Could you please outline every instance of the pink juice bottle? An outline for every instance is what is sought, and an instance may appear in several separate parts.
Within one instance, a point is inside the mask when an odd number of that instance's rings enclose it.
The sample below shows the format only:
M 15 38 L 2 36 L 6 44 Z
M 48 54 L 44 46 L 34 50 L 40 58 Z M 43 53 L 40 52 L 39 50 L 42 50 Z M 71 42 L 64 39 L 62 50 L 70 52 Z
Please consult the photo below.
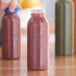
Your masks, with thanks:
M 27 66 L 28 70 L 47 70 L 48 68 L 48 23 L 46 18 L 45 11 L 43 10 L 32 10 L 31 18 L 30 19 L 28 23 L 28 28 L 27 33 L 28 31 L 27 36 Z
M 9 8 L 8 7 L 5 11 L 5 13 L 2 20 L 2 58 L 6 60 L 10 59 L 8 60 L 15 60 L 13 59 L 17 60 L 15 59 L 20 59 L 20 19 L 18 15 L 17 14 L 18 10 L 19 10 L 17 6 L 14 11 L 15 12 L 9 12 Z

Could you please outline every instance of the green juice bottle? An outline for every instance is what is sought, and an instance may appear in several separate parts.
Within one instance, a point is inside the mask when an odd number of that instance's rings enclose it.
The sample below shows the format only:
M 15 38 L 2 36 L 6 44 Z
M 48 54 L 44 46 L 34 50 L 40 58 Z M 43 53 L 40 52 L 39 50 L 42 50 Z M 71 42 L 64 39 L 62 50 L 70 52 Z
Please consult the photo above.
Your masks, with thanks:
M 55 51 L 56 55 L 73 55 L 73 32 L 74 34 L 73 29 L 74 21 L 73 17 L 74 18 L 73 16 L 74 14 L 73 1 L 71 0 L 57 0 L 56 5 L 55 11 L 56 11 L 55 15 L 56 15 L 55 21 L 56 25 L 55 23 L 56 27 L 56 31 L 55 32 L 56 36 Z

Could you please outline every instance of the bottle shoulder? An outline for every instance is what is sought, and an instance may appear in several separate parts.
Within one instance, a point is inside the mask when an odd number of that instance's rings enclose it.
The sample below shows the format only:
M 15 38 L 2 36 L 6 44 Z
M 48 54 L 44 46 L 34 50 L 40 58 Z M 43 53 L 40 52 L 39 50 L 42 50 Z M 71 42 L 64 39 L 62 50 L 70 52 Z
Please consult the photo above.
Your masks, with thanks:
M 4 14 L 2 19 L 4 20 L 11 19 L 9 20 L 13 19 L 17 19 L 20 20 L 19 16 L 16 14 L 5 14 L 7 13 Z
M 73 8 L 74 7 L 74 3 L 72 1 L 68 1 L 64 2 L 57 1 L 55 5 L 55 7 L 59 6 L 58 7 L 60 6 L 61 7 L 69 7 Z
M 43 17 L 37 18 L 31 17 L 28 22 L 28 26 L 40 23 L 47 24 L 48 24 L 48 20 L 47 19 Z
M 56 4 L 73 4 L 73 1 L 56 1 Z

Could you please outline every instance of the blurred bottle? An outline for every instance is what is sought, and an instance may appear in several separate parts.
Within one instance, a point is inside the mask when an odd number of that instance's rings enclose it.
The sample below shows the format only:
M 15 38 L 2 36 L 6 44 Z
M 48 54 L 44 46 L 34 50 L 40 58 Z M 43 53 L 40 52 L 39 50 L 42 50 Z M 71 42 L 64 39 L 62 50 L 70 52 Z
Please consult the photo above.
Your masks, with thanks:
M 18 10 L 19 10 L 17 6 L 14 11 L 15 12 L 10 12 L 8 7 L 5 11 L 5 13 L 2 19 L 2 47 L 3 51 L 2 49 L 2 55 L 3 59 L 7 59 L 8 61 L 8 59 L 12 60 L 16 59 L 20 59 L 20 19 L 18 15 L 17 14 Z
M 2 18 L 4 14 L 4 12 L 0 11 L 0 47 L 2 44 Z
M 21 3 L 22 8 L 33 8 L 40 7 L 41 2 L 39 1 L 41 0 L 20 0 L 20 5 Z
M 71 0 L 57 0 L 56 5 L 56 50 L 55 48 L 56 52 L 56 55 L 72 55 L 73 53 L 73 10 L 74 12 L 73 7 L 73 1 Z
M 27 64 L 28 70 L 47 70 L 48 68 L 48 23 L 46 17 L 45 11 L 43 10 L 33 10 L 31 16 L 31 17 L 28 22 L 27 37 L 27 51 L 28 49 L 27 54 Z

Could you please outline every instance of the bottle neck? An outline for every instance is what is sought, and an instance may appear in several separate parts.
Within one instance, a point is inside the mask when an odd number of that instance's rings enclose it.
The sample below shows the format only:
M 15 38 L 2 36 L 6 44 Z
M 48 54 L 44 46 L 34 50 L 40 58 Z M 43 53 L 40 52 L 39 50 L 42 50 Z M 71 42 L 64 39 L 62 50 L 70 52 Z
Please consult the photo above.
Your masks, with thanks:
M 40 18 L 38 17 L 46 17 L 46 15 L 45 10 L 32 10 L 32 15 L 31 13 L 32 17 Z
M 11 14 L 9 13 L 15 14 L 19 11 L 19 7 L 17 5 L 13 11 L 8 10 L 10 9 L 9 8 L 8 6 L 4 11 L 6 13 Z
M 15 14 L 17 13 L 10 12 L 8 13 L 4 13 L 7 14 L 12 14 L 10 15 Z

